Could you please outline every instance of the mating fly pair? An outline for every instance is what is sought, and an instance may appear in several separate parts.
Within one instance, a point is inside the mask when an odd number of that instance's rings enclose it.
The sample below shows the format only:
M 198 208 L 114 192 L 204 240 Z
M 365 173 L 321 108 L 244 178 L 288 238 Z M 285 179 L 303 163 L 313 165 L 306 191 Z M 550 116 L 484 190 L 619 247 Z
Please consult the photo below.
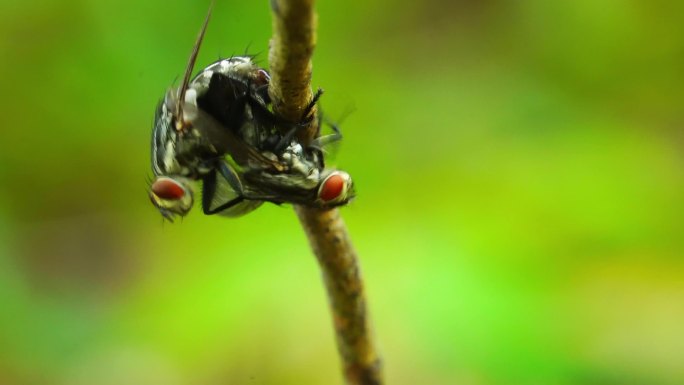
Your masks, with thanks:
M 324 208 L 345 205 L 354 195 L 351 178 L 347 172 L 325 169 L 321 147 L 324 142 L 341 138 L 338 131 L 330 137 L 316 139 L 306 146 L 299 142 L 296 133 L 320 121 L 312 112 L 321 92 L 319 91 L 304 112 L 300 122 L 290 123 L 279 118 L 270 109 L 270 98 L 268 94 L 269 74 L 254 64 L 250 57 L 233 57 L 216 62 L 208 66 L 192 79 L 191 75 L 210 15 L 209 11 L 192 52 L 180 87 L 168 91 L 156 109 L 151 148 L 154 178 L 150 190 L 150 198 L 165 218 L 172 220 L 175 215 L 184 216 L 190 211 L 194 201 L 191 185 L 193 181 L 202 181 L 202 207 L 205 214 L 239 216 L 254 210 L 265 201 L 276 203 L 291 203 Z

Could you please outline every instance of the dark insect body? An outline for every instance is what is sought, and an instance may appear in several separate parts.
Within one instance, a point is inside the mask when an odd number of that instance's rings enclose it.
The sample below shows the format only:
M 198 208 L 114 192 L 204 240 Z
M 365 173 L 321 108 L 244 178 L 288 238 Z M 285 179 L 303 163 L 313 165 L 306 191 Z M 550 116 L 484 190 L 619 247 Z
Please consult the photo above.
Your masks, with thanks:
M 150 189 L 150 198 L 165 218 L 172 220 L 175 215 L 184 216 L 190 211 L 194 201 L 191 182 L 202 181 L 202 207 L 205 215 L 218 214 L 229 216 L 241 216 L 255 209 L 265 201 L 276 203 L 291 203 L 326 208 L 345 204 L 354 196 L 351 178 L 347 172 L 325 169 L 320 147 L 327 142 L 340 139 L 339 131 L 333 126 L 335 135 L 317 139 L 306 147 L 297 141 L 296 132 L 318 122 L 311 112 L 321 92 L 317 93 L 298 123 L 285 122 L 271 112 L 268 91 L 270 77 L 266 71 L 254 64 L 250 57 L 234 57 L 218 61 L 206 67 L 190 81 L 190 76 L 209 17 L 207 16 L 191 56 L 182 86 L 168 91 L 156 109 L 152 140 L 152 169 L 155 177 Z

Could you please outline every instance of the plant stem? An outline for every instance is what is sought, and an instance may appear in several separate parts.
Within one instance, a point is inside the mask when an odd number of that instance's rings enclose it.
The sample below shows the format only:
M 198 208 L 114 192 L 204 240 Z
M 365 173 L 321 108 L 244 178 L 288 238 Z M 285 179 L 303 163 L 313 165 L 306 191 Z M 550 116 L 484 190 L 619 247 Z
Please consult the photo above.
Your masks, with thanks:
M 328 294 L 335 328 L 338 348 L 343 364 L 346 383 L 354 385 L 382 385 L 381 361 L 372 338 L 362 280 L 357 257 L 344 223 L 337 209 L 325 210 L 302 206 L 295 206 L 295 210 L 304 229 L 321 268 Z M 312 66 L 311 59 L 316 41 L 316 17 L 313 0 L 271 0 L 273 19 L 273 34 L 269 54 L 271 79 L 269 91 L 273 104 L 275 113 L 292 122 L 301 121 L 303 112 L 313 97 L 310 84 Z M 299 138 L 304 144 L 309 143 L 317 133 L 318 128 L 314 124 Z
M 345 225 L 337 209 L 323 210 L 301 206 L 297 206 L 295 209 L 308 237 L 309 241 L 321 267 L 330 302 L 337 339 L 338 348 L 344 367 L 345 378 L 349 384 L 377 385 L 382 383 L 381 376 L 380 358 L 373 343 L 366 306 L 363 283 L 359 268 L 358 258 L 349 238 Z

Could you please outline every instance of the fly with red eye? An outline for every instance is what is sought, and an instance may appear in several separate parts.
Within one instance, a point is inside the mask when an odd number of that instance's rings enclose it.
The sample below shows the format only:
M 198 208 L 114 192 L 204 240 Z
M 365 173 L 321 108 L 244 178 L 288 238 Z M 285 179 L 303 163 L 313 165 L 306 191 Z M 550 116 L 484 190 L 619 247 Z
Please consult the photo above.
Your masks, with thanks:
M 186 195 L 186 191 L 184 187 L 178 182 L 170 178 L 165 177 L 161 177 L 156 180 L 151 186 L 151 191 L 157 196 L 162 199 L 167 200 L 173 201 L 180 200 Z
M 167 177 L 158 177 L 152 184 L 150 188 L 150 198 L 152 202 L 166 219 L 173 221 L 173 217 L 176 215 L 184 216 L 188 213 L 192 206 L 193 198 L 192 190 L 184 182 Z
M 347 199 L 346 195 L 351 183 L 351 177 L 347 173 L 339 171 L 335 171 L 323 180 L 318 191 L 318 199 L 329 204 L 336 201 L 343 201 Z
M 202 209 L 206 215 L 218 214 L 230 216 L 243 215 L 253 210 L 265 201 L 276 203 L 291 203 L 319 207 L 332 207 L 346 204 L 354 195 L 350 176 L 346 172 L 325 169 L 322 146 L 341 137 L 338 129 L 332 125 L 335 134 L 316 139 L 305 147 L 297 141 L 297 133 L 313 124 L 320 124 L 321 119 L 311 113 L 323 91 L 319 90 L 303 114 L 300 122 L 292 123 L 282 120 L 271 111 L 268 90 L 270 76 L 267 71 L 255 65 L 251 57 L 233 57 L 217 61 L 203 69 L 194 78 L 190 77 L 209 19 L 209 12 L 193 48 L 180 89 L 169 90 L 156 109 L 151 148 L 152 168 L 155 178 L 150 187 L 150 199 L 164 216 L 170 219 L 175 215 L 185 216 L 193 205 L 193 183 L 202 182 Z

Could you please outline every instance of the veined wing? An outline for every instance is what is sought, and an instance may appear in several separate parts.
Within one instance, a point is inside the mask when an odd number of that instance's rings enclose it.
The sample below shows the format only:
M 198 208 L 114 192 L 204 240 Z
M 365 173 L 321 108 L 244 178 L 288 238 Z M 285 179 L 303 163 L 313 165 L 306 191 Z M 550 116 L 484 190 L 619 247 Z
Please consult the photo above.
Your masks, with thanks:
M 283 171 L 286 167 L 277 161 L 268 158 L 263 155 L 254 147 L 246 143 L 229 129 L 223 126 L 210 115 L 194 105 L 186 102 L 183 109 L 186 121 L 191 123 L 193 128 L 198 130 L 219 153 L 227 153 L 241 166 L 277 171 Z

